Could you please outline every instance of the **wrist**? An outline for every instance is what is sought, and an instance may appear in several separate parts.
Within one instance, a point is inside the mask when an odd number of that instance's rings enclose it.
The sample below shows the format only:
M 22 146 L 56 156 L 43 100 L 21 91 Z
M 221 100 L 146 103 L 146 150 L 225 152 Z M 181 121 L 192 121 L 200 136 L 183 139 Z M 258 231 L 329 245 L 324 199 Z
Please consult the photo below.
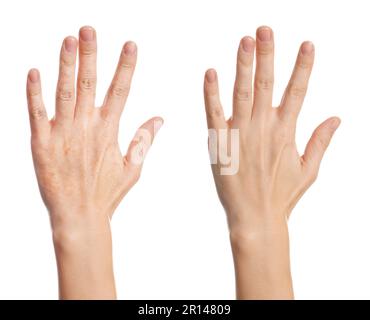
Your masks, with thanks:
M 51 214 L 50 212 L 53 242 L 56 250 L 77 250 L 82 247 L 90 246 L 92 248 L 98 243 L 105 243 L 110 242 L 111 237 L 110 222 L 108 216 L 97 214 L 91 212 L 87 213 L 77 212 L 79 213 L 67 212 L 52 212 Z
M 110 225 L 109 219 L 100 215 L 73 215 L 73 219 L 55 219 L 56 215 L 52 215 L 52 232 L 58 271 L 59 285 L 59 294 L 61 299 L 115 299 L 115 291 L 112 252 L 112 245 Z
M 290 266 L 289 249 L 289 237 L 286 219 L 279 215 L 269 215 L 268 218 L 262 217 L 254 218 L 247 221 L 229 221 L 230 239 L 234 262 L 236 278 L 237 299 L 287 299 L 293 297 Z
M 289 250 L 289 236 L 287 223 L 286 219 L 276 216 L 276 218 L 264 218 L 250 219 L 244 222 L 240 221 L 229 221 L 229 229 L 230 243 L 234 254 L 234 258 L 236 258 L 240 255 L 249 255 L 259 251 L 267 253 L 278 248 L 281 250 Z M 266 254 L 262 256 L 267 259 L 273 255 Z
M 284 237 L 288 233 L 287 218 L 286 220 L 287 215 L 283 213 L 277 212 L 258 210 L 241 210 L 235 211 L 226 211 L 231 243 L 241 243 L 257 245 Z

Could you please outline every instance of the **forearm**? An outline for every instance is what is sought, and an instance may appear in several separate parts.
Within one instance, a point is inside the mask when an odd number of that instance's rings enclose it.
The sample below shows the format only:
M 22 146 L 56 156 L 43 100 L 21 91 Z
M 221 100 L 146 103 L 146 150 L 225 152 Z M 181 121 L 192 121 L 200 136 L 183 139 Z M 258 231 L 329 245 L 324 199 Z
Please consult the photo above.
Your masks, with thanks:
M 83 227 L 78 225 L 74 228 L 55 228 L 53 231 L 53 238 L 56 256 L 58 270 L 59 290 L 59 295 L 60 299 L 115 299 L 116 297 L 112 257 L 112 243 L 108 218 L 105 222 L 94 222 L 90 223 L 86 222 Z
M 236 291 L 237 299 L 294 299 L 290 269 L 289 246 L 289 237 L 286 222 L 276 223 L 272 223 L 267 226 L 237 230 L 237 228 L 230 229 L 230 237 L 234 261 L 236 280 Z

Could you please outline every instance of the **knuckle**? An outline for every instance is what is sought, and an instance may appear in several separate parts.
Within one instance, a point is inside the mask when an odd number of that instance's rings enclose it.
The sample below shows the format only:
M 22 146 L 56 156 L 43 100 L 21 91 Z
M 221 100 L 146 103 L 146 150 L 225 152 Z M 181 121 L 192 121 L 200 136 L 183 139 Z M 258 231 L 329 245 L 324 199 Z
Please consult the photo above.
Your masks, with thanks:
M 69 68 L 74 66 L 75 62 L 75 61 L 72 57 L 68 57 L 64 55 L 62 55 L 60 61 L 61 67 L 65 67 Z
M 274 82 L 273 78 L 257 78 L 255 82 L 255 86 L 256 90 L 263 90 L 263 91 L 267 90 L 271 90 L 273 87 Z
M 86 77 L 82 77 L 79 82 L 79 89 L 83 90 L 84 91 L 89 91 L 95 88 L 96 82 L 96 81 L 95 77 L 89 76 L 84 76 Z
M 297 61 L 297 67 L 301 69 L 310 69 L 312 66 L 313 65 L 311 61 L 307 61 L 303 59 L 301 59 Z
M 251 68 L 253 64 L 253 60 L 250 58 L 243 57 L 239 57 L 237 62 L 239 66 L 244 67 L 242 68 L 247 68 L 247 69 Z
M 262 45 L 258 46 L 256 51 L 258 55 L 262 56 L 269 55 L 273 54 L 274 50 L 274 49 L 272 45 Z
M 134 65 L 131 63 L 129 63 L 121 61 L 119 64 L 119 68 L 126 70 L 128 70 L 132 71 L 134 69 Z
M 236 86 L 234 91 L 234 95 L 236 99 L 236 100 L 243 101 L 250 101 L 252 97 L 252 92 L 250 88 L 240 87 L 242 86 Z
M 128 85 L 122 85 L 114 84 L 112 85 L 111 86 L 109 92 L 111 96 L 116 97 L 122 98 L 123 97 L 127 97 L 129 93 L 130 89 L 130 86 Z
M 96 46 L 92 44 L 93 45 L 89 45 L 85 44 L 86 45 L 80 46 L 80 51 L 81 55 L 85 56 L 86 57 L 95 56 L 97 51 L 96 48 Z
M 29 90 L 28 93 L 29 98 L 31 98 L 31 99 L 36 97 L 40 95 L 41 93 L 41 91 L 39 90 Z
M 318 170 L 315 168 L 311 168 L 308 173 L 307 180 L 308 180 L 308 184 L 310 185 L 312 184 L 317 180 L 318 176 Z
M 213 107 L 208 110 L 207 115 L 208 119 L 217 119 L 223 117 L 223 110 L 219 107 Z
M 288 94 L 293 97 L 300 98 L 304 97 L 307 91 L 307 86 L 300 86 L 293 83 L 291 83 L 288 85 L 287 92 Z
M 57 90 L 56 97 L 58 101 L 64 101 L 68 102 L 73 100 L 73 90 L 69 88 L 61 88 Z
M 37 105 L 38 106 L 33 106 L 31 110 L 30 111 L 30 115 L 32 120 L 38 120 L 42 119 L 46 117 L 46 113 L 45 109 L 41 106 Z

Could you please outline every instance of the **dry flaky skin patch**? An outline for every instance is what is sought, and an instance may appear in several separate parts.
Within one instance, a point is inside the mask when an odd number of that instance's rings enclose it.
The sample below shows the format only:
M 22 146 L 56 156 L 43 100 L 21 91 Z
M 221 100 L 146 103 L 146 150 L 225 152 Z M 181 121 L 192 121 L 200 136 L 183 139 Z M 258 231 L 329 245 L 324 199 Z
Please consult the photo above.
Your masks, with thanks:
M 163 121 L 160 117 L 151 118 L 141 126 L 129 146 L 126 154 L 122 156 L 118 141 L 119 122 L 129 91 L 136 63 L 137 49 L 133 42 L 127 42 L 122 50 L 114 77 L 101 107 L 95 107 L 96 82 L 96 32 L 90 27 L 85 27 L 80 30 L 80 38 L 68 37 L 64 40 L 61 50 L 59 75 L 55 100 L 56 106 L 55 116 L 49 121 L 44 105 L 41 92 L 41 84 L 39 72 L 34 69 L 29 72 L 27 83 L 27 93 L 32 137 L 31 142 L 34 164 L 41 195 L 50 215 L 59 273 L 60 297 L 71 299 L 90 299 L 115 298 L 110 227 L 109 222 L 116 208 L 123 198 L 139 178 L 145 155 Z M 75 81 L 77 49 L 79 49 L 79 60 L 77 84 L 75 89 Z

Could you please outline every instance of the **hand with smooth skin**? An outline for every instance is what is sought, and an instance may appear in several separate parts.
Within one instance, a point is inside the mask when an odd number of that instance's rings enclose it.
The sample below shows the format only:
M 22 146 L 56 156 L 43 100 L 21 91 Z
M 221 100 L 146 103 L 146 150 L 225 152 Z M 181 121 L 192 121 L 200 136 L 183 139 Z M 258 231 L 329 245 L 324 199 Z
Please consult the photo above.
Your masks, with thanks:
M 125 156 L 122 156 L 118 142 L 119 120 L 128 95 L 137 57 L 136 45 L 132 42 L 128 42 L 124 45 L 115 74 L 102 107 L 95 108 L 97 42 L 95 30 L 89 26 L 80 29 L 79 40 L 73 37 L 65 38 L 61 50 L 59 76 L 56 93 L 56 105 L 55 116 L 52 120 L 48 119 L 42 98 L 39 72 L 34 69 L 30 70 L 27 80 L 27 94 L 30 119 L 32 152 L 36 174 L 42 198 L 49 212 L 58 269 L 60 299 L 112 299 L 116 297 L 112 262 L 112 252 L 110 220 L 115 209 L 125 195 L 137 181 L 140 175 L 143 158 L 163 120 L 159 118 L 153 118 L 144 123 L 131 143 Z M 79 61 L 77 87 L 75 91 L 75 75 L 77 48 L 79 52 Z
M 308 143 L 302 156 L 296 151 L 295 134 L 297 118 L 305 96 L 314 60 L 314 45 L 307 41 L 301 45 L 292 75 L 279 106 L 272 108 L 274 73 L 274 41 L 272 29 L 261 26 L 257 31 L 256 40 L 250 37 L 243 37 L 238 48 L 236 75 L 233 98 L 233 115 L 226 122 L 220 100 L 216 73 L 212 68 L 205 73 L 204 92 L 208 127 L 215 129 L 239 129 L 239 171 L 233 175 L 220 175 L 220 163 L 211 165 L 218 194 L 227 216 L 236 275 L 236 291 L 238 299 L 289 299 L 294 297 L 290 270 L 289 251 L 289 242 L 287 221 L 292 210 L 300 198 L 317 177 L 320 163 L 334 133 L 341 122 L 337 117 L 329 118 L 317 127 Z M 253 63 L 255 50 L 256 62 L 255 76 L 253 81 Z M 219 148 L 227 148 L 221 144 Z

